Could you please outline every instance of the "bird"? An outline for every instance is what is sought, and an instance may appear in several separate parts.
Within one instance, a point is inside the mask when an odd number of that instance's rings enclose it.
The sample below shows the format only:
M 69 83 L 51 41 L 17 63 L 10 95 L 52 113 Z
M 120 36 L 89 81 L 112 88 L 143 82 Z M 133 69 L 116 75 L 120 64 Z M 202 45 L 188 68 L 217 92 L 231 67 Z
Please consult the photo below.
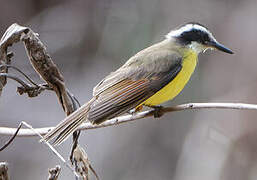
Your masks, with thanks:
M 204 52 L 208 49 L 214 49 L 222 51 L 233 55 L 232 51 L 217 41 L 213 35 L 206 26 L 196 22 L 189 22 L 178 27 L 168 33 L 162 41 L 140 51 L 130 58 L 127 61 L 123 66 L 108 75 L 93 88 L 93 98 L 68 116 L 43 137 L 43 141 L 49 141 L 53 140 L 52 145 L 59 145 L 69 137 L 83 122 L 88 121 L 94 124 L 100 124 L 105 121 L 132 110 L 139 111 L 145 106 L 156 108 L 161 104 L 174 98 L 180 93 L 189 80 L 194 71 L 198 61 L 198 54 Z

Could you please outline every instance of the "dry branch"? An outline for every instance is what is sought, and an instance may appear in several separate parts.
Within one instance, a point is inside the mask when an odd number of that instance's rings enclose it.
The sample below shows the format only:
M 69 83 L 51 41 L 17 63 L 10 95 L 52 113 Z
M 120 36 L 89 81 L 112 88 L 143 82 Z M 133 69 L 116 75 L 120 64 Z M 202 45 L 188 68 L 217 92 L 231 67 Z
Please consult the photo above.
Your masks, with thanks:
M 10 65 L 10 59 L 13 54 L 8 52 L 8 47 L 13 45 L 13 44 L 18 42 L 23 41 L 29 58 L 32 66 L 40 76 L 46 82 L 50 88 L 54 90 L 57 95 L 60 102 L 67 115 L 68 115 L 74 111 L 73 103 L 69 97 L 65 85 L 63 77 L 56 65 L 51 58 L 47 51 L 45 46 L 38 37 L 38 34 L 33 32 L 30 28 L 18 25 L 19 24 L 14 23 L 7 29 L 0 41 L 0 63 L 1 67 L 0 69 L 0 73 L 8 73 L 8 67 L 3 65 Z M 6 83 L 7 76 L 0 76 L 0 94 L 3 87 Z
M 0 69 L 0 73 L 8 73 L 8 68 L 5 66 L 1 66 L 4 65 L 9 65 L 11 61 L 11 56 L 12 58 L 13 54 L 12 52 L 8 52 L 8 48 L 10 45 L 11 47 L 13 43 L 16 43 L 20 41 L 21 34 L 26 31 L 27 31 L 27 29 L 26 27 L 16 26 L 16 24 L 13 24 L 8 28 L 2 37 L 0 41 L 0 63 L 1 67 Z M 4 86 L 5 86 L 7 82 L 7 78 L 5 76 L 1 76 L 0 79 L 0 95 L 1 97 L 2 90 Z
M 67 116 L 76 110 L 76 100 L 73 96 L 68 90 L 65 85 L 63 76 L 54 62 L 47 51 L 45 46 L 38 37 L 39 35 L 35 33 L 28 27 L 24 27 L 14 23 L 7 29 L 0 41 L 0 96 L 4 86 L 7 82 L 7 78 L 13 79 L 23 86 L 17 88 L 20 94 L 27 93 L 29 97 L 34 97 L 39 95 L 45 89 L 49 90 L 53 90 L 56 94 L 61 105 Z M 19 78 L 8 73 L 8 68 L 11 68 L 10 63 L 10 59 L 13 55 L 13 53 L 8 53 L 7 50 L 10 45 L 21 41 L 24 43 L 25 48 L 31 64 L 35 70 L 39 75 L 47 84 L 45 85 L 40 85 L 36 84 L 24 73 L 15 67 L 14 69 L 23 75 L 32 85 L 29 84 L 20 79 Z M 78 141 L 79 133 L 75 132 L 72 136 L 76 137 L 76 142 L 73 143 L 73 150 L 78 145 Z M 2 150 L 8 146 L 14 139 L 17 136 L 15 135 L 0 149 Z M 36 134 L 40 134 L 36 131 L 32 130 Z M 51 150 L 55 150 L 48 144 Z
M 187 104 L 183 104 L 171 107 L 169 107 L 161 108 L 162 113 L 166 114 L 166 113 L 170 112 L 187 110 L 208 109 L 227 109 L 248 110 L 257 110 L 257 105 L 253 104 L 235 103 L 189 103 Z M 147 110 L 149 111 L 145 111 L 130 115 L 126 115 L 117 117 L 109 120 L 99 125 L 92 125 L 91 123 L 87 122 L 82 124 L 79 128 L 79 130 L 95 129 L 98 128 L 106 127 L 137 120 L 140 119 L 146 119 L 146 117 L 153 116 L 154 114 L 154 110 Z M 8 136 L 12 135 L 16 132 L 16 128 L 2 127 L 0 127 L 0 135 L 8 135 Z M 29 129 L 20 129 L 20 130 L 17 136 L 36 136 L 36 133 L 35 133 Z M 47 127 L 43 128 L 36 128 L 35 131 L 36 131 L 42 135 L 43 135 L 50 131 L 50 130 L 55 127 Z

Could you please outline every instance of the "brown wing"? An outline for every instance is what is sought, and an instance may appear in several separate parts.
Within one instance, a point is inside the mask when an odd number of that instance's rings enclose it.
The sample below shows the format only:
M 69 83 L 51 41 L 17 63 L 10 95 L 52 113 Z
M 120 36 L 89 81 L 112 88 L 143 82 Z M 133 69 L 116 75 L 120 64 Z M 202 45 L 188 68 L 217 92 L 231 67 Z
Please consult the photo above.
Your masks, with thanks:
M 142 64 L 140 64 L 140 60 L 136 59 L 130 62 L 128 66 L 125 65 L 120 69 L 113 73 L 105 80 L 100 83 L 100 86 L 104 84 L 108 88 L 102 87 L 98 87 L 98 89 L 103 89 L 95 95 L 96 100 L 90 105 L 90 109 L 88 113 L 87 119 L 93 123 L 98 124 L 108 119 L 112 118 L 133 108 L 139 105 L 157 92 L 175 78 L 180 71 L 182 67 L 182 61 L 181 57 L 176 54 L 168 51 L 156 52 L 157 54 L 151 53 L 151 57 L 143 56 L 149 58 Z M 107 84 L 106 81 L 110 81 Z M 135 65 L 132 64 L 135 62 Z

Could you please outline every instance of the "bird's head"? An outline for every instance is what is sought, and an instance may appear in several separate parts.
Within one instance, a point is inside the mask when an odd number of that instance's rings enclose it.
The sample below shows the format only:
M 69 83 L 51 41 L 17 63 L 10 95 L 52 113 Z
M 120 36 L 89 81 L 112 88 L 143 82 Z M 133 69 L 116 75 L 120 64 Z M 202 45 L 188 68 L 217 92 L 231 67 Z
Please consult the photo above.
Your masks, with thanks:
M 209 30 L 204 26 L 198 23 L 188 23 L 186 24 L 181 26 L 167 34 L 166 37 L 168 39 L 174 39 L 180 44 L 184 46 L 188 47 L 192 49 L 196 52 L 199 53 L 208 49 L 215 49 L 231 54 L 233 54 L 233 52 L 217 41 Z

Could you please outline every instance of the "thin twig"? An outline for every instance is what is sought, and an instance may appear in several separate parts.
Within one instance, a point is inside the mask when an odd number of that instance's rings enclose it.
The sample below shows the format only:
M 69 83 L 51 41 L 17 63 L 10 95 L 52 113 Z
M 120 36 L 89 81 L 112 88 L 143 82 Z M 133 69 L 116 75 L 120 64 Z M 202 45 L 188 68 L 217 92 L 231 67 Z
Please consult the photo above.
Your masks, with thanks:
M 17 82 L 21 85 L 21 87 L 17 87 L 17 90 L 20 95 L 24 94 L 22 93 L 27 93 L 29 97 L 34 97 L 39 95 L 42 91 L 47 90 L 53 90 L 47 86 L 43 85 L 39 85 L 41 84 L 34 86 L 32 86 L 18 77 L 17 76 L 6 73 L 0 73 L 0 77 L 5 77 L 13 80 Z
M 23 86 L 24 87 L 28 89 L 32 87 L 31 86 L 19 78 L 17 76 L 6 73 L 0 73 L 0 77 L 4 77 L 9 78 L 17 82 Z
M 166 107 L 161 109 L 161 111 L 165 114 L 169 112 L 180 111 L 198 109 L 226 109 L 247 110 L 257 110 L 257 105 L 253 104 L 235 103 L 190 103 L 186 104 L 183 104 L 171 107 Z M 95 129 L 100 128 L 116 125 L 133 121 L 140 119 L 146 119 L 146 117 L 153 116 L 154 112 L 154 110 L 149 110 L 141 112 L 131 115 L 125 115 L 114 118 L 104 122 L 102 124 L 96 125 L 92 125 L 91 123 L 87 122 L 82 124 L 78 129 L 79 130 Z M 0 135 L 12 135 L 16 132 L 17 128 L 0 127 Z M 20 129 L 20 130 L 17 136 L 35 136 L 38 135 L 34 132 L 28 129 Z M 43 128 L 35 128 L 34 130 L 38 133 L 42 135 L 43 135 L 50 131 L 50 130 L 55 127 L 47 127 Z
M 63 162 L 66 167 L 68 167 L 68 169 L 70 169 L 76 177 L 80 177 L 79 176 L 76 171 L 73 170 L 73 169 L 66 161 L 62 156 L 49 142 L 43 141 L 43 143 L 47 145 L 58 158 Z M 38 136 L 42 139 L 44 137 L 36 131 L 35 130 L 32 126 L 23 121 L 22 120 L 22 124 L 29 128 L 32 131 Z
M 82 106 L 81 105 L 78 99 L 67 89 L 66 88 L 67 93 L 71 100 L 73 104 L 75 110 L 79 108 L 78 107 Z
M 12 137 L 0 148 L 0 151 L 3 151 L 6 147 L 7 149 L 8 145 L 10 145 L 13 140 L 14 140 L 17 135 L 19 131 L 22 126 L 22 123 L 20 123 L 16 131 Z
M 3 67 L 11 68 L 15 70 L 24 76 L 25 78 L 26 79 L 32 84 L 35 86 L 38 86 L 32 79 L 21 70 L 18 68 L 14 66 L 6 64 L 2 64 L 1 66 L 0 64 L 0 69 Z

